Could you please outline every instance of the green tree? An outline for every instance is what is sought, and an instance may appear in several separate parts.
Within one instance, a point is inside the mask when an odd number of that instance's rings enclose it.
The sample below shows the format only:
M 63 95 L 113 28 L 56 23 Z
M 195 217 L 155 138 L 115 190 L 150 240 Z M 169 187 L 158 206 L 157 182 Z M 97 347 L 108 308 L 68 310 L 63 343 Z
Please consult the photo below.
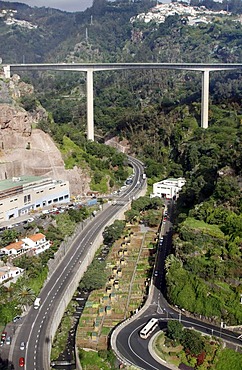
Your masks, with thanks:
M 115 240 L 119 239 L 121 236 L 123 232 L 125 225 L 125 221 L 115 220 L 113 224 L 109 226 L 105 227 L 103 234 L 104 244 L 113 244 Z
M 102 288 L 105 284 L 107 278 L 107 274 L 105 270 L 105 266 L 106 266 L 105 262 L 96 260 L 94 260 L 88 268 L 83 277 L 80 283 L 80 288 L 84 288 L 89 290 L 93 290 Z
M 190 353 L 196 355 L 198 355 L 203 351 L 204 347 L 204 341 L 200 333 L 194 330 L 184 329 L 181 342 L 185 349 L 185 350 L 189 350 Z
M 140 216 L 140 213 L 136 210 L 132 209 L 125 212 L 125 217 L 126 221 L 130 223 L 134 223 L 134 222 L 139 220 Z
M 178 342 L 180 342 L 182 338 L 183 334 L 183 324 L 176 320 L 169 320 L 167 324 L 167 334 L 168 338 L 169 338 Z
M 18 233 L 15 229 L 12 229 L 8 230 L 3 230 L 5 231 L 1 234 L 0 239 L 1 246 L 4 247 L 16 241 L 17 238 L 18 240 L 19 235 L 19 231 Z
M 26 286 L 22 286 L 20 290 L 19 290 L 17 295 L 18 297 L 18 302 L 25 311 L 26 309 L 26 307 L 32 304 L 35 298 L 35 294 L 33 290 L 30 288 Z

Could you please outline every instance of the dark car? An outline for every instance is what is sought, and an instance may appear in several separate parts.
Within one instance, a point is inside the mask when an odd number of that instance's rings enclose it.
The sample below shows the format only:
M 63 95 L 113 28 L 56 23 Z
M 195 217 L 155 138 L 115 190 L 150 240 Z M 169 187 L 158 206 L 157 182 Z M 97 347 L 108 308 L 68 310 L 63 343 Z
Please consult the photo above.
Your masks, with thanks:
M 5 342 L 3 341 L 5 341 L 7 336 L 7 332 L 3 331 L 5 332 L 2 332 L 1 337 L 1 341 Z
M 20 367 L 24 367 L 25 363 L 25 361 L 23 357 L 19 358 L 19 365 Z
M 13 322 L 15 323 L 20 320 L 21 320 L 21 316 L 16 316 L 15 318 L 14 316 Z

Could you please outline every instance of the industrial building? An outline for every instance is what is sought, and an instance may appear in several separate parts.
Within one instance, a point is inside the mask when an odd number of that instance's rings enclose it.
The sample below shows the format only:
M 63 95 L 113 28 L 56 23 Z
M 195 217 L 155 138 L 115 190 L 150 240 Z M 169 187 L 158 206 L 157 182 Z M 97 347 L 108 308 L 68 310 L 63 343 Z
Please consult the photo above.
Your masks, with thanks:
M 6 221 L 11 220 L 32 212 L 55 204 L 66 203 L 70 202 L 70 198 L 69 181 L 55 180 L 37 176 L 22 176 L 20 177 L 12 177 L 14 178 L 0 181 L 0 223 Z

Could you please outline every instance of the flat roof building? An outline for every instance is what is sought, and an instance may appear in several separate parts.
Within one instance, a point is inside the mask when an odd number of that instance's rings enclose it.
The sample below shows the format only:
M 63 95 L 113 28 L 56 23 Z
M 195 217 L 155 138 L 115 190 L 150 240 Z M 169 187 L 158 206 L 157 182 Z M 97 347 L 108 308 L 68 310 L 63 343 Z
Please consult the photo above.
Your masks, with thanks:
M 179 192 L 185 184 L 186 180 L 184 178 L 180 177 L 181 178 L 169 178 L 153 184 L 153 192 L 152 197 L 157 197 L 169 199 L 174 199 L 178 198 L 178 194 Z
M 0 180 L 0 222 L 11 220 L 33 211 L 38 210 L 53 204 L 70 202 L 70 198 L 69 181 L 55 180 L 38 176 L 23 176 L 19 177 L 13 177 L 12 179 Z

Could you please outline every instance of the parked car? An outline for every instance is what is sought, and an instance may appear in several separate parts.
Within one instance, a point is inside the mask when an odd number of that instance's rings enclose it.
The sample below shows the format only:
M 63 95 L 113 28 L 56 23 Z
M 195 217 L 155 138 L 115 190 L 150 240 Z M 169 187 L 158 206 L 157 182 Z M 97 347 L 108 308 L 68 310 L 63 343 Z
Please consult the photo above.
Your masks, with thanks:
M 9 335 L 6 339 L 6 344 L 9 345 L 11 344 L 11 338 Z
M 15 318 L 14 316 L 13 322 L 15 323 L 20 320 L 21 320 L 21 316 L 16 316 Z
M 1 337 L 1 341 L 5 342 L 7 336 L 7 332 L 3 331 L 5 332 L 2 332 Z
M 24 367 L 25 363 L 25 361 L 23 357 L 19 358 L 19 365 L 20 367 Z

